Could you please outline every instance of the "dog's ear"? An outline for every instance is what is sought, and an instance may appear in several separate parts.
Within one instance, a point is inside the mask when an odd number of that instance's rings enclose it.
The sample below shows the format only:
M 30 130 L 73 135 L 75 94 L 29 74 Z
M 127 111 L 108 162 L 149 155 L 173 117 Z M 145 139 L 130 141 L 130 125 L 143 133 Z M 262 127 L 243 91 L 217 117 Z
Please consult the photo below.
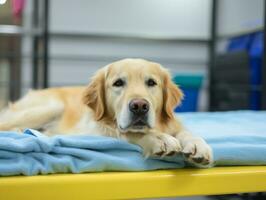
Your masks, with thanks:
M 173 83 L 169 74 L 166 70 L 165 72 L 164 79 L 163 96 L 163 100 L 162 115 L 164 119 L 170 119 L 174 118 L 174 111 L 173 111 L 176 106 L 180 105 L 181 102 L 183 98 L 183 93 L 176 84 Z
M 96 73 L 96 74 L 92 79 L 91 81 L 85 90 L 84 94 L 83 95 L 83 102 L 88 106 L 94 111 L 94 114 L 95 120 L 99 121 L 100 120 L 103 118 L 106 111 L 105 94 L 105 74 L 103 70 L 101 70 Z

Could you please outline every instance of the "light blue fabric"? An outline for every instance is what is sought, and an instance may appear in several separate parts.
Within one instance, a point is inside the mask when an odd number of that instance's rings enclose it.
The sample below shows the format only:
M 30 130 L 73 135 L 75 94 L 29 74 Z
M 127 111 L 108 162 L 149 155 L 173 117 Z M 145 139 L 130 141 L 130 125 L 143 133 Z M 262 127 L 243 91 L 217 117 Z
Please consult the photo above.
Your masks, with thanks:
M 163 159 L 157 158 L 143 159 L 140 147 L 112 138 L 96 136 L 57 136 L 49 138 L 34 130 L 26 130 L 24 135 L 10 132 L 0 132 L 0 175 L 4 176 L 13 175 L 29 175 L 70 172 L 74 173 L 104 171 L 138 171 L 159 169 L 180 168 L 185 166 L 184 162 L 181 156 L 174 156 Z M 202 136 L 212 146 L 216 165 L 266 165 L 266 112 L 238 111 L 240 112 L 208 113 L 194 113 L 178 114 L 185 125 L 196 135 Z
M 92 136 L 56 136 L 50 138 L 36 131 L 27 129 L 23 134 L 8 132 L 0 132 L 0 175 L 4 176 L 15 175 L 30 175 L 56 173 L 63 173 L 70 172 L 74 173 L 104 171 L 139 171 L 159 169 L 176 168 L 184 167 L 184 162 L 182 158 L 177 156 L 161 160 L 157 158 L 146 160 L 142 155 L 140 147 L 128 143 L 120 140 L 108 137 Z
M 196 135 L 203 137 L 213 149 L 215 164 L 220 166 L 225 165 L 266 165 L 266 111 L 232 111 L 230 112 L 198 113 L 192 113 L 182 114 L 181 118 L 185 125 L 187 127 Z

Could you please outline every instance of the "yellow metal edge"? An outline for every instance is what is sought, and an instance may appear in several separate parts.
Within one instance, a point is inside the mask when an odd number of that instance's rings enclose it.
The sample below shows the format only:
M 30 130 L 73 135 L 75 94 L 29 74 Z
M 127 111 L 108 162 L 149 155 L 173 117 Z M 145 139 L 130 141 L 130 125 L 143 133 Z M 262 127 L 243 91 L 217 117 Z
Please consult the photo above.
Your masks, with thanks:
M 71 200 L 75 199 L 79 200 L 96 199 L 114 199 L 145 198 L 166 197 L 183 196 L 204 195 L 227 194 L 234 193 L 266 191 L 266 166 L 252 166 L 248 167 L 218 167 L 207 169 L 190 169 L 162 170 L 146 172 L 111 172 L 97 173 L 75 174 L 67 174 L 45 175 L 26 177 L 27 176 L 4 177 L 0 177 L 0 199 L 17 200 L 37 200 L 58 199 Z

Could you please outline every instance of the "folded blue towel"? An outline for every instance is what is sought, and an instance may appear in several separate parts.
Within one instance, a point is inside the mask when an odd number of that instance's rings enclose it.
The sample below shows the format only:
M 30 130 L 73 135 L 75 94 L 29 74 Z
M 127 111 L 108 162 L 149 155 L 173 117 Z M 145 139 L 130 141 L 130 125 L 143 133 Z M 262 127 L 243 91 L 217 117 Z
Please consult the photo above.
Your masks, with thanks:
M 84 135 L 80 136 L 60 136 L 48 137 L 36 131 L 27 129 L 23 134 L 8 132 L 0 132 L 0 176 L 17 175 L 29 175 L 70 172 L 74 173 L 104 171 L 139 171 L 160 169 L 181 168 L 185 166 L 184 159 L 180 156 L 167 157 L 163 159 L 157 158 L 144 159 L 142 155 L 142 151 L 140 147 L 113 138 L 97 136 L 88 136 Z M 180 118 L 188 128 L 196 135 L 202 136 L 212 146 L 216 165 L 266 165 L 266 112 L 238 111 L 239 112 L 195 113 L 179 114 Z

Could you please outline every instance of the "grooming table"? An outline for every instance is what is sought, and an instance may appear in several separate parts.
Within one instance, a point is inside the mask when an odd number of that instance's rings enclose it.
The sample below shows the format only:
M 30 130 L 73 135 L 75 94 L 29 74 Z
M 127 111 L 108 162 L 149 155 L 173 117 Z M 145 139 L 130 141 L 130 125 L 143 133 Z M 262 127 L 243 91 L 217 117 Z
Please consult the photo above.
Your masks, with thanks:
M 0 177 L 0 199 L 7 200 L 37 200 L 58 199 L 71 200 L 75 199 L 79 200 L 96 199 L 122 199 L 168 197 L 202 195 L 211 195 L 237 193 L 255 192 L 266 191 L 266 166 L 251 166 L 247 167 L 217 167 L 209 169 L 190 169 L 162 170 L 147 172 L 114 172 L 98 173 L 76 174 L 67 174 L 47 175 L 24 177 Z

